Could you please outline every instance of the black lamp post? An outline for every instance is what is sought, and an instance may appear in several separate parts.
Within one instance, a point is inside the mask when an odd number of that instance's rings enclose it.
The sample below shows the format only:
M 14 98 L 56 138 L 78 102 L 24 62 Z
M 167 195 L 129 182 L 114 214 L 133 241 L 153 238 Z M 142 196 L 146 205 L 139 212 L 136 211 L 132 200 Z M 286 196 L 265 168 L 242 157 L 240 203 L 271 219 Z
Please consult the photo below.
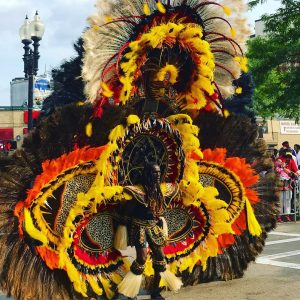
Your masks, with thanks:
M 41 40 L 45 30 L 45 27 L 38 14 L 37 11 L 35 15 L 33 21 L 29 21 L 27 15 L 24 23 L 20 28 L 19 33 L 21 40 L 24 45 L 24 54 L 23 58 L 24 64 L 24 70 L 25 76 L 28 80 L 28 130 L 30 131 L 33 127 L 33 118 L 32 114 L 33 110 L 33 88 L 34 78 L 37 74 L 38 68 L 38 61 L 40 57 L 38 49 L 40 45 L 39 42 Z M 29 46 L 33 41 L 33 49 Z

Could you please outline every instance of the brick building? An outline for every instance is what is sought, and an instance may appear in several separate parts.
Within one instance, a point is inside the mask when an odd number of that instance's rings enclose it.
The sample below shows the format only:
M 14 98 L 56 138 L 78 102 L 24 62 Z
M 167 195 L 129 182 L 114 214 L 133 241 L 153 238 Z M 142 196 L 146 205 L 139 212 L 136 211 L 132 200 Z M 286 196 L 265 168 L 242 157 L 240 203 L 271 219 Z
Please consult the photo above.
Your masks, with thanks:
M 5 152 L 21 147 L 24 137 L 27 133 L 28 115 L 28 111 L 23 107 L 14 107 L 6 106 L 4 107 L 0 107 L 0 151 Z M 40 112 L 35 110 L 33 113 L 33 118 L 35 119 L 39 116 Z

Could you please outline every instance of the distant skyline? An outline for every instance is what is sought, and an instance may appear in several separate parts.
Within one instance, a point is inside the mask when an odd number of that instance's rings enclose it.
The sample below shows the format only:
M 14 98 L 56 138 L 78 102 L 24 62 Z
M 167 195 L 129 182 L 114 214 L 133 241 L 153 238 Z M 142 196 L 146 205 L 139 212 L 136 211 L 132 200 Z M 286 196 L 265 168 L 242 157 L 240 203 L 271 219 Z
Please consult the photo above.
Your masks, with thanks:
M 51 69 L 58 66 L 65 60 L 76 54 L 73 48 L 73 44 L 81 35 L 83 31 L 87 26 L 86 18 L 94 12 L 94 0 L 54 0 L 50 1 L 38 0 L 0 0 L 0 35 L 3 42 L 0 48 L 0 106 L 6 106 L 10 105 L 10 82 L 14 77 L 24 77 L 23 68 L 23 62 L 22 58 L 24 53 L 23 46 L 19 37 L 19 29 L 23 23 L 27 13 L 30 20 L 32 20 L 36 10 L 38 10 L 40 16 L 45 25 L 45 33 L 40 46 L 39 74 L 43 74 L 46 70 L 49 74 Z M 272 13 L 280 6 L 280 0 L 268 0 L 267 3 L 258 6 L 247 14 L 252 31 L 254 32 L 254 26 L 255 20 L 260 19 L 263 14 Z

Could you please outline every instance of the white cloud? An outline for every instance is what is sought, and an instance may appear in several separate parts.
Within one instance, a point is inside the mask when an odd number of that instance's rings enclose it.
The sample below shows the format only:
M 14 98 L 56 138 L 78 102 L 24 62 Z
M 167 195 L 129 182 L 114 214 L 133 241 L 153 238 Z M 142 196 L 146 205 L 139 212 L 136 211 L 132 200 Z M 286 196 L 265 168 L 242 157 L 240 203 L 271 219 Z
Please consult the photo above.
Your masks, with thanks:
M 43 73 L 46 65 L 49 72 L 51 67 L 56 67 L 64 60 L 75 55 L 73 48 L 73 44 L 80 36 L 87 25 L 86 18 L 94 11 L 94 0 L 54 0 L 50 1 L 42 0 L 0 0 L 0 34 L 2 42 L 0 49 L 0 105 L 10 105 L 10 82 L 14 77 L 23 77 L 23 63 L 22 58 L 24 50 L 19 37 L 19 29 L 24 21 L 26 14 L 28 14 L 29 19 L 32 19 L 37 9 L 46 27 L 39 51 L 41 56 L 39 63 L 40 71 Z
M 11 0 L 7 1 L 5 0 L 1 0 L 0 5 L 1 3 L 1 11 L 4 12 L 12 9 L 19 8 L 21 6 L 26 6 L 28 4 L 29 0 Z

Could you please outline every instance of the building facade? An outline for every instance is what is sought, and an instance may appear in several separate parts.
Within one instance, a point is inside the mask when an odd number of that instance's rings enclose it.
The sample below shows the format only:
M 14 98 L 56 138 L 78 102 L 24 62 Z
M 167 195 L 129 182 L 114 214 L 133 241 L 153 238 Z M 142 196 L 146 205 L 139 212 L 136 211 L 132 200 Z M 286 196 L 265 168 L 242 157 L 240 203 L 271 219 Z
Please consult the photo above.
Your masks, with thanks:
M 10 101 L 11 105 L 0 107 L 0 152 L 4 152 L 7 153 L 17 148 L 20 148 L 27 133 L 28 129 L 28 79 L 23 77 L 15 78 L 10 82 Z M 34 82 L 33 99 L 33 121 L 35 122 L 39 115 L 44 99 L 48 97 L 52 92 L 52 81 L 45 75 L 35 76 Z
M 263 121 L 262 119 L 258 119 L 258 124 L 261 130 L 260 130 L 262 137 L 266 142 L 269 148 L 281 148 L 281 144 L 285 141 L 288 141 L 291 147 L 296 144 L 300 144 L 300 124 L 298 124 L 294 121 L 285 119 L 274 119 L 273 118 Z
M 15 78 L 11 81 L 10 86 L 10 102 L 12 107 L 23 107 L 21 106 L 27 107 L 28 99 L 28 79 L 21 77 L 19 78 Z M 50 79 L 45 75 L 41 75 L 34 78 L 33 101 L 33 107 L 36 109 L 41 109 L 44 99 L 48 97 L 52 92 L 52 86 L 51 88 L 52 83 Z
M 24 138 L 28 131 L 28 112 L 26 108 L 22 107 L 0 107 L 0 152 L 7 152 L 16 148 L 20 148 L 23 142 Z M 33 118 L 37 119 L 40 113 L 39 111 L 33 111 Z

